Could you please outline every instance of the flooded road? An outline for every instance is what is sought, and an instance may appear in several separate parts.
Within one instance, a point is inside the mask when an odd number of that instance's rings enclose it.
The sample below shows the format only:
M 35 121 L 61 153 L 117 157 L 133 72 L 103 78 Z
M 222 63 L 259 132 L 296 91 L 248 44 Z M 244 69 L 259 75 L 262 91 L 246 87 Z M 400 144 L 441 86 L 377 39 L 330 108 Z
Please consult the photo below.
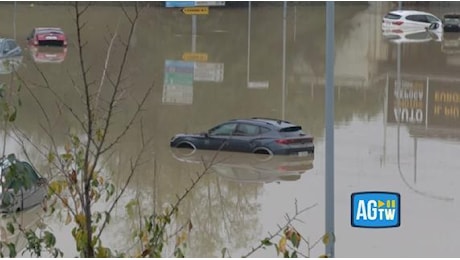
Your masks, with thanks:
M 121 131 L 124 123 L 136 108 L 136 102 L 153 83 L 154 88 L 142 117 L 145 133 L 153 137 L 153 145 L 149 147 L 142 168 L 131 181 L 122 204 L 139 197 L 142 211 L 153 212 L 174 201 L 191 184 L 190 179 L 204 169 L 197 159 L 180 159 L 169 146 L 170 138 L 177 133 L 203 131 L 231 118 L 264 117 L 284 119 L 299 124 L 315 137 L 315 159 L 295 165 L 281 160 L 273 165 L 257 165 L 247 156 L 216 165 L 195 187 L 181 206 L 179 219 L 192 219 L 193 228 L 185 255 L 192 257 L 220 257 L 222 248 L 227 248 L 233 257 L 244 255 L 270 232 L 275 232 L 278 224 L 284 224 L 284 214 L 294 212 L 296 200 L 299 208 L 313 207 L 299 217 L 305 223 L 296 223 L 296 227 L 312 244 L 324 234 L 324 125 L 325 7 L 320 5 L 291 5 L 287 7 L 286 29 L 283 33 L 283 5 L 253 5 L 249 13 L 248 7 L 211 8 L 208 15 L 196 17 L 195 28 L 192 16 L 185 15 L 177 9 L 150 6 L 143 11 L 132 42 L 124 82 L 129 88 L 127 100 L 117 112 L 114 131 Z M 412 43 L 395 43 L 381 36 L 381 17 L 392 7 L 376 3 L 368 5 L 336 5 L 335 106 L 335 224 L 337 257 L 455 257 L 460 214 L 459 199 L 460 106 L 458 101 L 460 78 L 458 74 L 460 52 L 445 50 L 455 45 L 436 40 Z M 25 52 L 17 72 L 41 103 L 41 109 L 24 87 L 18 95 L 22 102 L 15 125 L 38 146 L 50 144 L 44 129 L 45 119 L 39 111 L 43 108 L 51 119 L 52 133 L 62 147 L 67 133 L 79 125 L 41 85 L 46 84 L 40 72 L 46 75 L 47 81 L 78 114 L 83 108 L 74 85 L 80 83 L 73 9 L 69 6 L 35 5 L 17 4 L 15 23 L 12 4 L 2 4 L 0 11 L 2 36 L 16 38 Z M 359 229 L 350 226 L 350 196 L 354 191 L 398 191 L 401 195 L 401 227 L 392 229 Z M 91 66 L 90 77 L 97 82 L 101 77 L 111 32 L 126 37 L 128 25 L 120 8 L 111 6 L 92 6 L 84 17 L 87 24 L 82 36 L 88 41 L 85 57 Z M 49 54 L 50 62 L 37 61 L 37 50 L 28 50 L 25 38 L 35 26 L 61 26 L 68 36 L 69 44 L 64 54 Z M 106 161 L 106 170 L 118 184 L 126 180 L 130 158 L 139 152 L 139 130 L 135 128 Z M 132 243 L 125 241 L 138 220 L 120 205 L 104 238 L 121 251 L 131 249 Z M 49 223 L 58 236 L 58 244 L 71 257 L 74 252 L 70 229 L 51 217 Z M 115 43 L 108 70 L 115 70 L 120 62 L 122 43 Z M 398 93 L 395 89 L 398 54 L 401 59 L 400 78 L 410 92 Z M 0 74 L 0 81 L 14 90 L 18 84 L 11 73 Z M 37 169 L 44 165 L 44 158 L 28 146 Z M 21 148 L 14 140 L 7 140 L 6 151 L 21 154 Z M 269 248 L 252 255 L 259 257 L 276 257 L 275 248 Z M 308 253 L 313 257 L 325 253 L 321 242 Z M 441 17 L 445 10 L 440 7 L 424 8 Z M 283 35 L 287 46 L 283 50 Z

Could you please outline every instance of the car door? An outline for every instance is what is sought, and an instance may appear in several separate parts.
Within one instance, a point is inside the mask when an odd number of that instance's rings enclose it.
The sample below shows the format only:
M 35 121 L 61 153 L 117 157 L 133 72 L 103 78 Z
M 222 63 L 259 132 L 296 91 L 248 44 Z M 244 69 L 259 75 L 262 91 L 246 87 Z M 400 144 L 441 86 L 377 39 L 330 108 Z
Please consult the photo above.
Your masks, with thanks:
M 229 142 L 229 150 L 237 152 L 250 152 L 254 149 L 254 145 L 253 140 L 260 134 L 260 130 L 259 126 L 247 123 L 239 123 L 236 128 L 234 136 Z
M 228 150 L 229 146 L 228 146 L 230 138 L 231 139 L 232 139 L 234 132 L 236 128 L 237 124 L 236 122 L 231 122 L 229 123 L 225 123 L 215 127 L 209 130 L 207 138 L 204 139 L 204 147 L 205 149 L 214 150 Z

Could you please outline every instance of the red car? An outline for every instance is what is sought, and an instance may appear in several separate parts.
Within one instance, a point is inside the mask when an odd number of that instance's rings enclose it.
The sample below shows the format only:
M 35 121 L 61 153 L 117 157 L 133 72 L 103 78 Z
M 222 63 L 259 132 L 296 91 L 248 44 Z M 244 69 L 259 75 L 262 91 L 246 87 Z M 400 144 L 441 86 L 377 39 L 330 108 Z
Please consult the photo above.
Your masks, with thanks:
M 60 63 L 64 61 L 67 53 L 67 47 L 57 47 L 59 48 L 51 47 L 44 47 L 30 46 L 29 49 L 32 57 L 36 63 Z
M 35 46 L 67 46 L 67 38 L 65 34 L 61 28 L 49 27 L 37 27 L 36 29 L 35 27 L 27 38 L 29 44 Z

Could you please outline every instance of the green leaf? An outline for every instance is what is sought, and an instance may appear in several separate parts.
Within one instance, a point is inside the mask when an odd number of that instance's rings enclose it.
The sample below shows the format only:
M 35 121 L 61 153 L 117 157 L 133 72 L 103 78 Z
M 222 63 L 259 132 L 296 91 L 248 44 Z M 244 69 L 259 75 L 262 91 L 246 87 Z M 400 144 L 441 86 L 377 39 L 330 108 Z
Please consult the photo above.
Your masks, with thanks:
M 9 222 L 7 224 L 7 230 L 12 234 L 14 234 L 15 230 L 13 223 Z
M 72 155 L 69 153 L 64 153 L 66 154 L 61 154 L 62 159 L 66 160 L 64 161 L 68 161 L 72 160 Z
M 297 232 L 293 232 L 293 234 L 291 236 L 290 240 L 294 247 L 297 248 L 299 247 L 300 243 L 300 236 Z
M 11 258 L 15 258 L 17 256 L 16 247 L 14 243 L 9 243 L 7 244 L 9 251 L 9 257 Z
M 17 112 L 17 111 L 18 110 L 14 109 L 13 113 L 10 115 L 8 121 L 10 122 L 14 122 L 16 118 Z
M 81 146 L 80 145 L 80 140 L 78 136 L 74 135 L 72 135 L 72 143 L 74 146 L 75 147 Z
M 225 258 L 225 255 L 227 251 L 227 248 L 223 248 L 221 251 L 221 258 Z
M 99 246 L 97 249 L 96 253 L 96 257 L 99 258 L 107 258 L 111 256 L 111 254 L 110 249 L 109 249 L 105 247 Z
M 5 192 L 4 190 L 1 200 L 3 206 L 11 206 L 13 200 L 11 192 L 7 191 Z
M 290 251 L 286 250 L 283 255 L 284 258 L 289 258 L 289 252 Z
M 110 197 L 114 194 L 115 188 L 115 186 L 114 185 L 110 183 L 111 184 L 106 184 L 106 189 L 107 193 L 106 202 L 108 201 Z
M 55 154 L 53 152 L 49 152 L 48 155 L 48 162 L 51 163 L 55 160 Z
M 185 256 L 180 248 L 176 248 L 174 252 L 174 256 L 177 258 L 185 258 Z
M 293 251 L 290 258 L 298 258 L 297 251 Z
M 4 83 L 0 83 L 0 98 L 3 98 L 4 97 L 5 87 L 6 84 Z
M 50 248 L 54 246 L 56 242 L 56 238 L 55 238 L 54 234 L 50 233 L 52 232 L 46 231 L 44 233 L 44 241 L 47 248 Z
M 97 141 L 100 142 L 101 142 L 104 136 L 104 130 L 102 129 L 97 129 L 96 132 Z
M 266 246 L 270 246 L 274 244 L 270 241 L 270 239 L 269 238 L 265 238 L 265 239 L 261 241 L 262 244 Z
M 111 217 L 109 212 L 105 211 L 105 220 L 107 223 L 108 225 L 110 223 Z

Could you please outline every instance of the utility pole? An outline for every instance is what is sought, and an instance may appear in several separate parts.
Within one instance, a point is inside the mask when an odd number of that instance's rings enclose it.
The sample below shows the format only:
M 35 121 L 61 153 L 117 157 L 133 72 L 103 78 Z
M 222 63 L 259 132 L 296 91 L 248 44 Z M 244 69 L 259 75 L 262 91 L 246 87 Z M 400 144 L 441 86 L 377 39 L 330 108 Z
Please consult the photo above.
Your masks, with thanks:
M 335 257 L 335 244 L 334 221 L 335 216 L 334 209 L 334 107 L 335 109 L 334 97 L 335 93 L 334 88 L 334 74 L 335 38 L 335 28 L 334 21 L 335 11 L 334 9 L 335 5 L 333 1 L 328 1 L 326 4 L 326 65 L 325 116 L 325 129 L 326 127 L 325 150 L 326 155 L 325 162 L 325 168 L 326 172 L 325 177 L 325 213 L 326 235 L 329 239 L 326 245 L 326 257 Z

